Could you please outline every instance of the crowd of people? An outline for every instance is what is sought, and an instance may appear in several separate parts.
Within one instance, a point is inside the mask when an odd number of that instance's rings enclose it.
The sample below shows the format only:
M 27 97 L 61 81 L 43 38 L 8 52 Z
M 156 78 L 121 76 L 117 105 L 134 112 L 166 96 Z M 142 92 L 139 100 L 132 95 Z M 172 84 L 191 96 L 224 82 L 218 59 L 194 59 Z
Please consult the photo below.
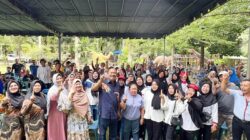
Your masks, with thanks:
M 98 140 L 105 140 L 107 137 L 111 140 L 131 140 L 173 140 L 177 139 L 184 140 L 209 140 L 214 139 L 219 140 L 223 139 L 228 140 L 241 140 L 243 136 L 250 140 L 250 79 L 244 79 L 240 73 L 244 65 L 241 63 L 235 67 L 231 67 L 223 66 L 219 67 L 211 63 L 205 68 L 200 70 L 198 74 L 190 75 L 190 68 L 186 68 L 182 65 L 177 65 L 170 68 L 163 65 L 158 65 L 151 62 L 141 64 L 136 63 L 133 67 L 129 65 L 113 66 L 109 66 L 108 62 L 104 63 L 98 64 L 86 65 L 81 69 L 76 69 L 76 64 L 69 61 L 61 62 L 57 59 L 52 63 L 47 63 L 45 59 L 41 59 L 39 67 L 34 59 L 28 70 L 16 60 L 12 67 L 8 67 L 6 73 L 0 75 L 0 92 L 4 98 L 0 99 L 1 122 L 0 127 L 0 140 L 19 140 L 23 139 L 32 140 L 42 140 L 46 139 L 51 140 L 90 140 L 89 127 L 93 122 L 98 122 Z M 223 126 L 227 128 L 227 133 L 223 133 Z

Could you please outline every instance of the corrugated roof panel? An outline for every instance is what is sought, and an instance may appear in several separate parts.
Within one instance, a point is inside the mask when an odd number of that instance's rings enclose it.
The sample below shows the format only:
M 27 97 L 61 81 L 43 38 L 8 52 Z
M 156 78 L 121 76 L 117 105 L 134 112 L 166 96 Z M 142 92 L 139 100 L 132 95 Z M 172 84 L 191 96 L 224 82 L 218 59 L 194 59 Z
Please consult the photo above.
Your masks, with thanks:
M 218 2 L 222 4 L 226 2 L 226 0 L 33 0 L 35 1 L 27 0 L 2 0 L 0 3 L 0 33 L 15 34 L 46 35 L 57 34 L 62 33 L 68 35 L 110 36 L 131 37 L 159 37 L 165 34 L 168 34 L 176 30 L 184 25 L 192 22 L 194 16 L 200 15 L 200 12 L 207 12 L 207 9 L 211 9 L 215 7 Z

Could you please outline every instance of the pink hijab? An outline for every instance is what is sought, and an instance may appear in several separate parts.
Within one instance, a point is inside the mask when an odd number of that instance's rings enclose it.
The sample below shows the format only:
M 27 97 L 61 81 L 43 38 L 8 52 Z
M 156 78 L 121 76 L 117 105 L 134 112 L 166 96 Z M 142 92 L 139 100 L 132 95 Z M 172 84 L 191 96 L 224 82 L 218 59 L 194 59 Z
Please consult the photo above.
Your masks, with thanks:
M 72 98 L 72 105 L 74 109 L 76 112 L 77 113 L 82 117 L 85 117 L 88 111 L 89 105 L 89 103 L 87 95 L 83 89 L 83 88 L 82 86 L 82 90 L 77 92 L 77 90 L 74 94 Z M 75 79 L 73 82 L 73 87 L 71 87 L 75 90 L 76 90 L 76 86 L 75 88 L 77 82 L 80 82 L 81 84 L 81 80 L 79 79 Z

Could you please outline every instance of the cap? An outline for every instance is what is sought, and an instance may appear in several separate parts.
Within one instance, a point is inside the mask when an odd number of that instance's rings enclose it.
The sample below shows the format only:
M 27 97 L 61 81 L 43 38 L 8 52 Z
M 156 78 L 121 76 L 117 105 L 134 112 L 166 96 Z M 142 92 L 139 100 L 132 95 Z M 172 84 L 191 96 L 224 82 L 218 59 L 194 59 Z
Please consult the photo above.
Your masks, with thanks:
M 127 79 L 122 75 L 121 74 L 118 78 L 119 81 L 120 79 L 125 81 Z
M 186 87 L 194 89 L 196 91 L 200 90 L 199 89 L 199 87 L 195 84 L 188 84 L 188 86 Z

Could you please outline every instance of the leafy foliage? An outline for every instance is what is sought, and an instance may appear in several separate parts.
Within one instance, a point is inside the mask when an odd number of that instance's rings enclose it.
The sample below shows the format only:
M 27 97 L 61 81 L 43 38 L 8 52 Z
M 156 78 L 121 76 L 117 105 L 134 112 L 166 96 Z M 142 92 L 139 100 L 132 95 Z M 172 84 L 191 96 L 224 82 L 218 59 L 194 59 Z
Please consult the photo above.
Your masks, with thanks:
M 250 10 L 249 6 L 250 2 L 249 0 L 229 0 L 225 5 L 221 6 L 199 19 L 195 21 L 189 25 L 174 33 L 167 37 L 167 39 L 171 47 L 177 47 L 177 51 L 182 54 L 181 50 L 184 50 L 188 48 L 194 48 L 199 49 L 197 48 L 201 46 L 210 47 L 206 50 L 208 50 L 210 54 L 231 55 L 237 55 L 235 56 L 241 55 L 240 48 L 241 40 L 239 37 L 242 32 L 249 26 Z
M 144 58 L 150 56 L 154 57 L 160 55 L 170 55 L 173 47 L 177 53 L 184 54 L 188 53 L 188 48 L 192 48 L 199 50 L 200 46 L 204 46 L 210 54 L 231 55 L 241 55 L 240 47 L 242 43 L 242 39 L 240 37 L 241 33 L 250 25 L 249 19 L 250 19 L 250 0 L 229 0 L 225 5 L 219 6 L 214 10 L 205 15 L 179 30 L 166 37 L 166 47 L 164 52 L 164 39 L 127 39 L 105 38 L 93 38 L 83 37 L 79 38 L 79 44 L 76 46 L 74 37 L 63 37 L 62 42 L 62 58 L 63 60 L 70 56 L 73 58 L 77 53 L 80 57 L 80 62 L 89 64 L 93 58 L 94 54 L 102 54 L 106 56 L 116 50 L 121 50 L 122 54 L 118 56 L 119 63 L 129 62 L 128 63 L 142 62 Z M 14 53 L 20 56 L 28 56 L 34 59 L 44 58 L 51 60 L 57 58 L 58 48 L 58 38 L 55 36 L 51 37 L 42 37 L 41 47 L 38 47 L 38 37 L 15 36 L 0 36 L 0 42 L 2 48 L 2 52 L 5 58 L 9 53 Z

